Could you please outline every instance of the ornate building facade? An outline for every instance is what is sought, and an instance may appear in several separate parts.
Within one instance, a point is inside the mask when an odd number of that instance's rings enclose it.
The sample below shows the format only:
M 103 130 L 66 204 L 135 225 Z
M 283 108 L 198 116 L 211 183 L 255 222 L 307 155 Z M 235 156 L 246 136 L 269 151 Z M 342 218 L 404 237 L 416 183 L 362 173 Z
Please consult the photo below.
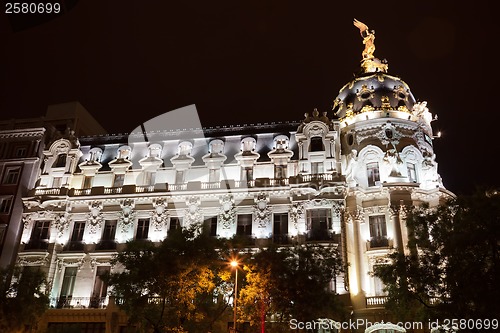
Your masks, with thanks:
M 111 266 L 111 259 L 131 238 L 158 242 L 168 236 L 171 230 L 200 222 L 213 237 L 231 238 L 236 235 L 246 240 L 249 247 L 260 247 L 274 243 L 282 245 L 310 242 L 332 243 L 339 246 L 348 269 L 332 286 L 333 290 L 349 299 L 353 319 L 363 318 L 375 321 L 385 318 L 383 286 L 378 279 L 370 275 L 376 265 L 383 265 L 392 247 L 405 252 L 408 238 L 401 206 L 428 203 L 433 207 L 453 195 L 444 187 L 438 171 L 433 146 L 432 116 L 424 102 L 417 102 L 407 84 L 400 78 L 387 73 L 387 63 L 373 57 L 373 48 L 364 51 L 360 72 L 341 89 L 333 104 L 333 112 L 311 111 L 302 121 L 294 122 L 209 128 L 193 128 L 189 130 L 140 131 L 125 135 L 62 136 L 49 141 L 44 148 L 37 182 L 23 198 L 21 243 L 17 259 L 20 265 L 42 267 L 48 274 L 53 309 L 48 312 L 44 326 L 67 321 L 57 314 L 58 309 L 72 309 L 73 320 L 89 322 L 89 315 L 98 316 L 94 309 L 101 309 L 102 330 L 116 333 L 124 322 L 106 317 L 112 307 L 107 297 L 107 287 L 100 276 L 120 268 Z M 361 29 L 363 38 L 369 38 L 367 31 Z M 77 306 L 86 308 L 75 313 Z

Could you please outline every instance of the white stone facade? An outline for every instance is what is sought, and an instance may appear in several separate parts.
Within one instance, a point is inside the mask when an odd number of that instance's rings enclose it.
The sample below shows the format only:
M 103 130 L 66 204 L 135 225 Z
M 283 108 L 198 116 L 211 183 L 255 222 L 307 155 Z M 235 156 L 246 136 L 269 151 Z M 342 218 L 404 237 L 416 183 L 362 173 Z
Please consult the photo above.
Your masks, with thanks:
M 384 264 L 386 254 L 394 248 L 406 251 L 407 233 L 401 206 L 428 203 L 434 206 L 453 195 L 445 189 L 438 173 L 432 143 L 431 116 L 426 106 L 416 102 L 403 80 L 381 73 L 357 77 L 341 90 L 334 107 L 336 118 L 315 110 L 301 122 L 252 125 L 178 131 L 83 137 L 77 139 L 61 138 L 51 143 L 44 152 L 44 161 L 37 186 L 24 199 L 22 246 L 18 258 L 19 264 L 42 266 L 48 272 L 54 307 L 75 306 L 99 307 L 106 304 L 105 289 L 98 274 L 121 269 L 110 264 L 113 254 L 122 249 L 127 241 L 135 238 L 158 242 L 168 236 L 169 230 L 196 223 L 204 224 L 213 237 L 230 238 L 237 235 L 247 240 L 250 247 L 265 246 L 273 242 L 283 245 L 308 242 L 330 243 L 340 247 L 345 263 L 349 265 L 345 276 L 339 277 L 335 291 L 340 294 L 349 294 L 355 313 L 363 313 L 382 304 L 383 286 L 369 274 L 375 265 Z

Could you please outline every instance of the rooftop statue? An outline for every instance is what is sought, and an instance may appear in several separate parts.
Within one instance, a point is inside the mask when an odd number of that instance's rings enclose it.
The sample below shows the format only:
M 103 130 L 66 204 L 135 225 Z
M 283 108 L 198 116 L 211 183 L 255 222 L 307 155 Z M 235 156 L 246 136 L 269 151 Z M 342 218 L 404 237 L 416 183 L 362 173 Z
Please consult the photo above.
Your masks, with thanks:
M 375 50 L 375 31 L 369 29 L 367 25 L 356 19 L 354 19 L 353 24 L 358 28 L 363 39 L 363 43 L 365 47 L 362 53 L 362 67 L 365 73 L 370 72 L 376 72 L 380 71 L 383 72 L 387 72 L 388 66 L 385 60 L 380 61 L 377 57 L 376 59 L 373 54 Z

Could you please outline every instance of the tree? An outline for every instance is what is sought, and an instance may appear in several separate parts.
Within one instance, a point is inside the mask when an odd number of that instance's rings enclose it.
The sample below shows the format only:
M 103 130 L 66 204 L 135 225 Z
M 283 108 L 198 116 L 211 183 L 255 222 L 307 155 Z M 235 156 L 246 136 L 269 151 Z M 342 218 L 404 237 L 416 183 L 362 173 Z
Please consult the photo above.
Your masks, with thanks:
M 500 193 L 493 191 L 478 190 L 472 196 L 461 196 L 450 200 L 445 204 L 432 209 L 427 206 L 416 207 L 407 211 L 406 221 L 409 232 L 409 250 L 407 254 L 395 252 L 390 255 L 391 264 L 379 266 L 374 273 L 385 283 L 389 298 L 387 305 L 400 320 L 431 319 L 441 319 L 458 318 L 464 321 L 470 319 L 480 320 L 497 318 L 500 311 L 500 289 L 500 203 Z
M 335 293 L 329 290 L 329 284 L 343 271 L 342 261 L 337 248 L 333 247 L 314 244 L 308 244 L 291 247 L 262 249 L 245 265 L 246 275 L 246 283 L 239 295 L 241 310 L 244 318 L 254 325 L 273 315 L 275 321 L 286 322 L 293 318 L 299 321 L 309 321 L 323 317 L 338 318 L 342 317 L 342 310 L 337 301 Z
M 49 298 L 47 294 L 44 290 L 46 283 L 46 274 L 37 268 L 29 267 L 9 267 L 0 269 L 0 332 L 16 332 L 24 330 L 25 326 L 34 327 L 40 317 L 48 307 L 49 303 Z
M 109 283 L 112 287 L 112 294 L 121 301 L 121 306 L 129 316 L 131 322 L 135 323 L 143 332 L 180 332 L 189 330 L 191 332 L 201 331 L 206 332 L 228 305 L 223 302 L 214 303 L 214 296 L 218 291 L 224 279 L 221 262 L 221 251 L 215 250 L 221 247 L 214 238 L 207 236 L 199 232 L 199 228 L 195 227 L 187 229 L 180 229 L 170 233 L 168 237 L 158 245 L 148 242 L 132 241 L 128 243 L 126 249 L 115 257 L 114 263 L 123 266 L 123 272 L 110 274 Z

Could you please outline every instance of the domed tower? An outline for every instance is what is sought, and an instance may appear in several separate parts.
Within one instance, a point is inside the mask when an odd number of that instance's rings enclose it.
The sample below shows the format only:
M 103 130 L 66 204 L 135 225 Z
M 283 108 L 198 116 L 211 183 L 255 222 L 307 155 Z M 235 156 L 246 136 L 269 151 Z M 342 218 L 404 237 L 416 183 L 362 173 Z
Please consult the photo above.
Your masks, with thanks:
M 424 102 L 417 102 L 408 84 L 398 77 L 388 74 L 388 63 L 374 57 L 374 32 L 361 22 L 355 20 L 354 25 L 359 28 L 365 45 L 360 72 L 341 89 L 334 102 L 333 110 L 339 121 L 342 175 L 345 176 L 347 188 L 345 216 L 345 234 L 347 258 L 349 265 L 349 290 L 355 314 L 358 318 L 381 319 L 376 310 L 383 311 L 384 295 L 382 282 L 370 275 L 376 265 L 383 264 L 388 253 L 394 248 L 400 251 L 407 251 L 408 234 L 401 209 L 404 205 L 419 205 L 427 201 L 432 207 L 442 202 L 452 194 L 444 188 L 438 172 L 433 147 L 433 132 L 431 123 L 434 119 Z

